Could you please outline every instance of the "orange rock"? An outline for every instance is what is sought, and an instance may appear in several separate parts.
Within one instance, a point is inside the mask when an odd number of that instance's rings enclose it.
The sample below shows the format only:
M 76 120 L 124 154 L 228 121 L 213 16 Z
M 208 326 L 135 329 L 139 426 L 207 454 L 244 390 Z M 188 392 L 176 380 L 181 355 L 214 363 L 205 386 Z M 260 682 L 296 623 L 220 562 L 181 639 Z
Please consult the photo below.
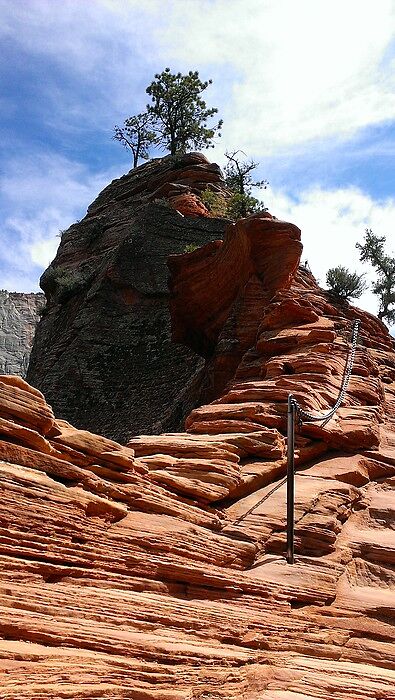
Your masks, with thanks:
M 210 212 L 199 198 L 195 194 L 190 193 L 173 196 L 168 200 L 171 207 L 179 212 L 184 216 L 198 217 L 202 216 L 205 217 L 210 216 Z
M 134 454 L 133 450 L 124 447 L 113 441 L 91 433 L 89 431 L 77 430 L 64 421 L 57 421 L 56 426 L 59 432 L 52 440 L 56 444 L 65 445 L 70 448 L 78 450 L 95 458 L 105 463 L 109 463 L 113 469 L 126 469 L 133 470 L 135 465 L 133 460 Z M 136 468 L 140 471 L 144 471 L 140 463 Z
M 198 256 L 192 253 L 193 257 L 171 256 L 168 263 L 171 271 L 173 338 L 176 342 L 184 342 L 201 354 L 206 355 L 208 350 L 216 340 L 233 304 L 250 277 L 256 274 L 261 281 L 266 292 L 272 296 L 276 290 L 289 285 L 298 266 L 302 247 L 300 241 L 300 231 L 296 226 L 274 219 L 266 211 L 255 215 L 231 225 L 227 228 L 223 244 L 210 243 L 200 249 Z M 279 255 L 283 264 L 279 265 Z
M 23 425 L 30 428 L 37 429 L 42 435 L 46 435 L 51 429 L 54 423 L 54 417 L 51 409 L 46 403 L 42 394 L 28 385 L 19 377 L 15 377 L 8 375 L 1 375 L 0 380 L 0 416 L 6 419 L 17 420 Z
M 0 494 L 0 695 L 4 700 L 96 697 L 176 700 L 211 697 L 221 700 L 298 700 L 317 697 L 323 700 L 390 700 L 394 697 L 395 641 L 394 615 L 395 355 L 391 339 L 380 321 L 347 305 L 335 306 L 304 269 L 297 270 L 300 246 L 298 229 L 263 215 L 239 222 L 225 240 L 172 260 L 175 331 L 206 357 L 214 400 L 194 409 L 186 421 L 186 432 L 135 436 L 127 447 L 54 419 L 42 396 L 19 381 L 0 381 Z M 318 415 L 332 408 L 340 389 L 349 346 L 347 334 L 356 315 L 363 319 L 351 379 L 341 408 L 327 424 L 302 422 L 296 434 L 295 523 L 295 565 L 285 562 L 286 515 L 285 452 L 287 397 L 291 392 L 303 408 Z
M 36 431 L 20 425 L 13 420 L 7 420 L 0 416 L 0 437 L 7 438 L 12 441 L 16 441 L 22 444 L 35 449 L 39 452 L 56 455 L 58 455 L 57 450 L 53 447 L 49 441 Z

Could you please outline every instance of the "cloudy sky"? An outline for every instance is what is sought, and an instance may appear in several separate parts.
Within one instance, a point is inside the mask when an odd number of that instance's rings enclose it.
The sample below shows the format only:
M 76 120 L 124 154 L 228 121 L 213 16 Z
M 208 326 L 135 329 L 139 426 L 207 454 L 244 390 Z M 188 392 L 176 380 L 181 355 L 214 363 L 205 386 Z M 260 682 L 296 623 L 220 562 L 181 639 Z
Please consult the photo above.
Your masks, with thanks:
M 0 288 L 19 291 L 37 291 L 39 275 L 55 255 L 59 231 L 84 215 L 90 202 L 109 181 L 131 169 L 131 157 L 111 138 L 113 125 L 144 109 L 147 102 L 146 88 L 155 74 L 168 66 L 174 71 L 198 70 L 202 79 L 212 78 L 213 83 L 204 95 L 209 106 L 217 106 L 224 121 L 222 137 L 207 156 L 223 165 L 225 149 L 240 149 L 260 163 L 257 176 L 271 183 L 263 198 L 273 215 L 295 222 L 303 231 L 304 255 L 317 278 L 324 284 L 326 269 L 339 264 L 363 272 L 354 245 L 363 238 L 365 227 L 387 237 L 389 253 L 395 250 L 395 0 L 171 0 L 0 0 L 0 39 L 2 47 L 0 109 L 0 238 Z M 378 309 L 373 295 L 367 292 L 357 304 L 373 312 Z

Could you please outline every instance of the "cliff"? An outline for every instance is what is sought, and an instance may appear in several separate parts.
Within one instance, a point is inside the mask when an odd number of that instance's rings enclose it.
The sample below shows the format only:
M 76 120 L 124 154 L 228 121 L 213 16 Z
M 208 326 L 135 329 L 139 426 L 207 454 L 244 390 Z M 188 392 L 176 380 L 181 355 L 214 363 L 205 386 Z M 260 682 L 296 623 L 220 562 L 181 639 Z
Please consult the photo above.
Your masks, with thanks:
M 209 186 L 214 191 L 227 193 L 220 169 L 199 153 L 176 158 L 170 156 L 149 162 L 110 184 L 91 205 L 85 218 L 72 226 L 63 234 L 55 260 L 42 276 L 41 284 L 47 299 L 46 312 L 38 326 L 28 372 L 28 381 L 44 392 L 57 414 L 75 424 L 123 442 L 136 433 L 179 429 L 191 408 L 197 404 L 204 364 L 198 353 L 171 342 L 167 259 L 170 254 L 183 252 L 187 246 L 199 246 L 223 236 L 226 220 L 209 218 L 209 213 L 197 195 Z
M 7 374 L 16 374 L 25 378 L 36 326 L 40 318 L 39 312 L 45 305 L 44 294 L 9 292 L 0 289 L 0 373 Z
M 184 432 L 134 437 L 126 447 L 56 419 L 41 393 L 18 378 L 2 377 L 0 397 L 0 476 L 2 492 L 0 552 L 0 666 L 2 698 L 93 698 L 257 700 L 389 700 L 395 696 L 394 596 L 395 362 L 394 343 L 381 321 L 349 305 L 336 305 L 307 272 L 298 266 L 301 248 L 299 228 L 264 214 L 228 227 L 224 240 L 171 260 L 173 333 L 207 358 L 214 400 L 191 411 Z M 286 513 L 284 476 L 287 396 L 291 392 L 309 411 L 324 412 L 334 404 L 340 388 L 349 346 L 349 332 L 355 318 L 362 321 L 349 386 L 341 407 L 326 425 L 305 423 L 298 428 L 296 444 L 296 564 L 290 565 L 284 560 Z

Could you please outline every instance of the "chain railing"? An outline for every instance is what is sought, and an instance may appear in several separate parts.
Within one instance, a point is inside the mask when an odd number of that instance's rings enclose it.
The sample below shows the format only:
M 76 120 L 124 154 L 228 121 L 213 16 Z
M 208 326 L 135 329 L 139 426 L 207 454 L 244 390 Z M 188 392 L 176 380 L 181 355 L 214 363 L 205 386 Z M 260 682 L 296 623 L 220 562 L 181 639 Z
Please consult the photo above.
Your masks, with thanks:
M 351 345 L 343 375 L 342 384 L 336 402 L 330 411 L 322 415 L 315 415 L 303 409 L 292 395 L 290 395 L 292 400 L 295 405 L 295 409 L 298 417 L 298 421 L 301 425 L 304 422 L 322 422 L 327 423 L 333 416 L 340 406 L 344 399 L 348 386 L 354 362 L 360 321 L 355 319 L 352 334 Z
M 344 371 L 342 382 L 338 397 L 334 405 L 330 411 L 324 414 L 317 415 L 303 409 L 293 395 L 289 394 L 288 398 L 287 421 L 287 551 L 286 558 L 289 565 L 294 563 L 294 518 L 295 482 L 294 478 L 295 472 L 295 417 L 297 417 L 300 428 L 303 423 L 322 422 L 324 427 L 328 421 L 332 418 L 342 403 L 346 394 L 354 363 L 360 321 L 355 319 L 353 327 L 351 345 Z
M 294 483 L 295 469 L 295 417 L 300 428 L 304 423 L 322 422 L 324 427 L 337 411 L 344 399 L 348 387 L 354 364 L 360 321 L 355 319 L 353 326 L 351 346 L 348 354 L 338 398 L 330 411 L 321 415 L 317 415 L 303 409 L 292 394 L 288 394 L 287 421 L 287 475 L 244 514 L 231 524 L 233 527 L 238 525 L 271 495 L 286 482 L 287 486 L 287 550 L 286 559 L 289 564 L 294 564 L 294 511 L 295 487 Z

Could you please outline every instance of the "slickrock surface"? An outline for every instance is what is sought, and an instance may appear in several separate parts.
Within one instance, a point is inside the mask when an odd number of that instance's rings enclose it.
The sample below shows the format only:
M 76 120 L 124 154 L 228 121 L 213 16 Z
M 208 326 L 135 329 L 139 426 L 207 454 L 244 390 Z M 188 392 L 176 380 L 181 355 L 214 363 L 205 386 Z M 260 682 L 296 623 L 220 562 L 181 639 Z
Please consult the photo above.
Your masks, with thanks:
M 213 387 L 223 386 L 219 398 L 190 412 L 184 432 L 133 437 L 126 447 L 56 419 L 41 394 L 17 377 L 0 377 L 0 478 L 2 495 L 0 517 L 0 699 L 117 698 L 181 700 L 395 700 L 394 608 L 395 596 L 395 355 L 392 338 L 377 319 L 350 306 L 335 306 L 307 272 L 297 266 L 301 249 L 298 228 L 270 218 L 267 213 L 230 227 L 223 242 L 172 261 L 174 334 L 180 334 L 208 357 Z M 326 426 L 302 424 L 297 436 L 295 565 L 285 563 L 285 428 L 287 395 L 291 391 L 304 408 L 323 413 L 336 401 L 346 360 L 350 327 L 357 316 L 362 322 L 350 384 L 342 408 Z M 226 263 L 235 253 L 240 261 L 231 276 Z M 213 279 L 217 264 L 221 294 L 216 294 Z M 197 335 L 185 331 L 192 318 Z M 182 297 L 192 314 L 183 314 Z
M 27 369 L 35 331 L 39 318 L 39 312 L 45 305 L 45 296 L 40 293 L 29 293 L 9 292 L 5 290 L 0 290 L 0 374 L 6 374 L 26 376 Z
M 27 376 L 29 382 L 42 391 L 58 416 L 76 425 L 120 441 L 142 432 L 154 433 L 180 429 L 191 408 L 197 405 L 204 368 L 203 359 L 195 352 L 171 341 L 167 257 L 173 253 L 182 253 L 189 245 L 199 246 L 222 237 L 227 221 L 213 218 L 197 196 L 208 187 L 215 191 L 227 193 L 220 169 L 201 154 L 190 154 L 179 157 L 169 156 L 151 161 L 131 171 L 105 188 L 88 209 L 86 217 L 63 233 L 56 257 L 40 280 L 47 299 L 46 311 L 38 326 Z

